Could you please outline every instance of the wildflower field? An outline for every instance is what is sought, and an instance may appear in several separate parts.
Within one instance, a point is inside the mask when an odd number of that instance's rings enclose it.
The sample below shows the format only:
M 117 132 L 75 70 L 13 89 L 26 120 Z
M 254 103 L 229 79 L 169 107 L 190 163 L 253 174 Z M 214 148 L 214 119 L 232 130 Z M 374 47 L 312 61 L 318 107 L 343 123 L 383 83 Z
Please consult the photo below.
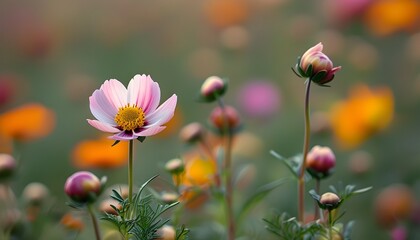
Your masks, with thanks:
M 321 0 L 317 1 L 257 0 L 147 1 L 143 0 L 39 1 L 1 0 L 0 9 L 0 240 L 66 239 L 217 240 L 334 239 L 382 239 L 403 240 L 420 239 L 420 98 L 420 2 L 416 0 Z

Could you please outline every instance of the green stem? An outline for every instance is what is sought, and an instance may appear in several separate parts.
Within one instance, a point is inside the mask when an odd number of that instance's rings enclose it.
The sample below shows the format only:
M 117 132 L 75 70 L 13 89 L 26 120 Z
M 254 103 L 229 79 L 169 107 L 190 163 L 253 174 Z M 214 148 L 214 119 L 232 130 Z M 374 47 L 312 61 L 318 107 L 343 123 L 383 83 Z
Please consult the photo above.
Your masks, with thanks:
M 224 123 L 224 127 L 223 131 L 225 144 L 225 150 L 224 148 L 225 156 L 224 163 L 225 185 L 226 190 L 225 195 L 225 204 L 226 210 L 227 228 L 228 240 L 235 240 L 235 233 L 236 229 L 234 217 L 233 204 L 233 188 L 231 163 L 232 161 L 231 155 L 232 149 L 232 132 L 229 126 L 224 104 L 221 98 L 219 96 L 218 102 L 222 110 L 224 117 L 223 119 Z
M 309 105 L 309 101 L 311 81 L 312 80 L 308 79 L 306 84 L 305 99 L 304 113 L 305 127 L 304 136 L 303 153 L 303 157 L 299 174 L 298 179 L 298 220 L 303 223 L 304 217 L 304 200 L 305 182 L 304 175 L 306 167 L 306 162 L 307 154 L 309 150 L 310 136 L 310 128 Z
M 331 237 L 333 236 L 332 231 L 332 227 L 333 223 L 332 218 L 332 213 L 329 209 L 328 211 L 328 216 L 329 232 L 329 238 L 330 240 L 334 239 Z
M 133 189 L 133 140 L 130 140 L 129 143 L 129 155 L 128 172 L 128 176 L 129 194 L 128 192 L 129 203 L 133 202 L 132 201 Z
M 95 234 L 96 238 L 96 240 L 100 240 L 101 239 L 98 225 L 97 220 L 93 211 L 92 206 L 91 204 L 88 204 L 88 210 L 89 214 L 91 217 L 92 221 Z
M 320 216 L 320 209 L 317 202 L 315 200 L 314 202 L 314 213 L 315 211 L 314 217 L 315 222 Z M 321 182 L 320 179 L 316 179 L 315 186 L 315 190 L 317 194 L 320 194 L 320 186 Z

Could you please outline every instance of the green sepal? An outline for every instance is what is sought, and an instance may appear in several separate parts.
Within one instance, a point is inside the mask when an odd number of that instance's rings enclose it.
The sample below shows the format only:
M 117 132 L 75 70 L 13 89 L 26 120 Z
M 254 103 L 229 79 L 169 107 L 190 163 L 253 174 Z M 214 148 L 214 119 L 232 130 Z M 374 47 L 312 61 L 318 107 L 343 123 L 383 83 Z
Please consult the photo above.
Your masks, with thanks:
M 313 74 L 313 65 L 311 64 L 309 64 L 304 75 L 303 76 L 307 77 L 311 77 Z M 303 72 L 303 69 L 302 70 Z
M 291 69 L 295 75 L 299 77 L 300 78 L 302 78 L 302 76 L 297 72 L 296 71 L 292 66 Z M 296 65 L 296 70 L 297 68 L 299 72 L 299 68 L 300 69 L 298 65 Z
M 120 140 L 116 140 L 111 146 L 112 147 L 116 145 L 120 142 Z
M 140 136 L 136 138 L 138 139 L 137 140 L 141 142 L 141 143 L 147 138 L 144 136 Z
M 329 171 L 325 172 L 321 172 L 314 170 L 310 168 L 306 168 L 306 171 L 315 179 L 320 180 L 324 179 L 328 177 L 334 173 L 334 169 L 330 169 Z
M 322 86 L 323 85 L 328 82 L 330 81 L 325 82 L 325 78 L 327 74 L 327 71 L 323 70 L 324 71 L 320 71 L 317 73 L 312 77 L 311 76 L 311 80 L 317 84 Z

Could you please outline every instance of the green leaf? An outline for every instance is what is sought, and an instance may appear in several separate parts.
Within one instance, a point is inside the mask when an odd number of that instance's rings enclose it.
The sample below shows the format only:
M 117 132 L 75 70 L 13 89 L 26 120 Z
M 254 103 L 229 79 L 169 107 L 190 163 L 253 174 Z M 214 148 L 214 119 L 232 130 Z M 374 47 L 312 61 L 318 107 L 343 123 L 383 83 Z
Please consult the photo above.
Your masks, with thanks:
M 349 221 L 351 222 L 347 223 L 346 227 L 345 227 L 343 235 L 344 239 L 345 240 L 351 240 L 351 235 L 355 222 L 356 221 Z
M 283 178 L 278 180 L 277 180 L 262 186 L 249 198 L 247 200 L 243 205 L 241 209 L 237 218 L 238 224 L 239 225 L 249 211 L 257 204 L 267 196 L 270 192 L 283 184 L 287 182 L 290 182 L 292 180 L 289 178 Z
M 290 171 L 295 177 L 297 179 L 299 178 L 300 170 L 303 157 L 302 156 L 304 155 L 300 154 L 300 153 L 288 158 L 286 158 L 282 156 L 273 150 L 271 150 L 270 153 L 272 155 L 283 162 Z M 305 171 L 304 173 L 304 177 L 305 181 L 308 181 L 312 179 L 311 175 Z

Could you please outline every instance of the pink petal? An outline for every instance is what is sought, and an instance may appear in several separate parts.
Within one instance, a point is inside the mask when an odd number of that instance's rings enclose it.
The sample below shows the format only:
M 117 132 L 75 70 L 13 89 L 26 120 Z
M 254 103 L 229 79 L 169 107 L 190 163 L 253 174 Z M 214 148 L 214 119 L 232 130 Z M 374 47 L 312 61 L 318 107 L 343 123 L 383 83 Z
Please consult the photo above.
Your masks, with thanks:
M 93 120 L 87 119 L 88 123 L 92 126 L 99 130 L 104 132 L 115 133 L 120 132 L 120 130 L 114 127 L 109 124 L 102 122 L 101 122 L 97 120 Z
M 128 88 L 129 102 L 137 105 L 135 106 L 141 107 L 146 114 L 155 110 L 159 104 L 160 98 L 160 89 L 158 83 L 153 81 L 150 76 L 142 75 L 136 75 L 130 82 Z
M 122 107 L 127 105 L 127 90 L 123 84 L 117 80 L 115 79 L 109 79 L 111 80 L 106 80 L 102 85 L 100 89 L 101 90 L 102 90 L 109 101 L 116 109 L 118 109 Z
M 105 122 L 109 124 L 113 125 L 115 124 L 114 119 L 117 112 L 117 110 L 108 100 L 104 94 L 103 91 L 98 90 L 94 90 L 96 91 L 89 98 L 90 105 L 90 109 L 95 118 L 102 122 Z
M 151 136 L 156 134 L 159 133 L 167 127 L 165 126 L 152 126 L 154 127 L 147 128 L 143 130 L 138 133 L 135 133 L 136 136 Z
M 177 95 L 173 94 L 170 98 L 163 103 L 158 109 L 145 117 L 145 118 L 147 122 L 147 127 L 155 126 L 158 125 L 162 125 L 166 123 L 173 117 L 175 109 L 177 102 Z
M 130 140 L 135 139 L 138 137 L 134 135 L 132 131 L 126 132 L 127 131 L 123 131 L 119 133 L 109 137 L 108 138 L 116 140 Z

